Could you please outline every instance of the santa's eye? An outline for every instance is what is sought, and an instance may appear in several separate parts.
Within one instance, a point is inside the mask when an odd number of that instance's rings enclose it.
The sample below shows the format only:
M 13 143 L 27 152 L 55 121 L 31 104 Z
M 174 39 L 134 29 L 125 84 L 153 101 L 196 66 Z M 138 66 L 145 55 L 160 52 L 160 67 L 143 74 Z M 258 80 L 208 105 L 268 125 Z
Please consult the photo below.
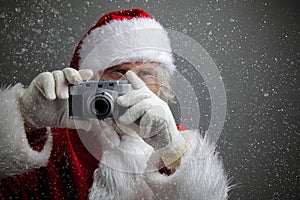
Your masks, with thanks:
M 112 71 L 112 73 L 116 73 L 123 74 L 123 75 L 128 71 L 126 69 L 118 68 L 120 69 L 116 69 Z
M 125 73 L 128 71 L 126 69 L 118 68 L 116 69 L 114 69 L 108 73 L 108 77 L 113 80 L 117 80 L 123 78 Z
M 147 71 L 140 71 L 138 74 L 138 76 L 143 77 L 149 76 L 153 76 L 153 74 L 151 72 Z

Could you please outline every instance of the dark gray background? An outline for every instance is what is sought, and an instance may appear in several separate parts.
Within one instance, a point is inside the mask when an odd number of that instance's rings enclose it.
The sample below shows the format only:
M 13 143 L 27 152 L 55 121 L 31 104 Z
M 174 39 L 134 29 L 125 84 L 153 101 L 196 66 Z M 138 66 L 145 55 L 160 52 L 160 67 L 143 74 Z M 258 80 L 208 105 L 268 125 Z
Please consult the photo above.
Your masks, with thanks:
M 196 40 L 205 48 L 217 64 L 223 78 L 226 90 L 228 104 L 226 121 L 221 137 L 218 142 L 218 147 L 228 173 L 233 183 L 238 185 L 230 194 L 230 199 L 300 199 L 299 189 L 299 142 L 300 60 L 300 10 L 299 1 L 261 0 L 254 1 L 222 0 L 201 1 L 197 0 L 168 0 L 162 1 L 138 0 L 114 1 L 48 0 L 34 1 L 16 0 L 1 0 L 0 17 L 1 64 L 0 73 L 0 85 L 14 84 L 18 82 L 28 85 L 33 77 L 42 71 L 60 69 L 68 66 L 72 53 L 81 36 L 95 23 L 102 14 L 113 10 L 137 7 L 144 9 L 153 16 L 167 28 L 182 32 Z

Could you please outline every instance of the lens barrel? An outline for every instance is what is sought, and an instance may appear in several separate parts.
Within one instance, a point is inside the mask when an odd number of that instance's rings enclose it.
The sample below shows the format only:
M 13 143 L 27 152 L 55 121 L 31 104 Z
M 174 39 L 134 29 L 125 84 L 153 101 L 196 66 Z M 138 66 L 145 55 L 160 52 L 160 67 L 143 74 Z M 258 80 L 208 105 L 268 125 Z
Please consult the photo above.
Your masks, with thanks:
M 111 99 L 103 94 L 104 95 L 99 95 L 94 97 L 96 98 L 94 99 L 92 104 L 91 105 L 91 109 L 94 113 L 98 119 L 102 119 L 107 117 L 112 114 L 113 105 Z

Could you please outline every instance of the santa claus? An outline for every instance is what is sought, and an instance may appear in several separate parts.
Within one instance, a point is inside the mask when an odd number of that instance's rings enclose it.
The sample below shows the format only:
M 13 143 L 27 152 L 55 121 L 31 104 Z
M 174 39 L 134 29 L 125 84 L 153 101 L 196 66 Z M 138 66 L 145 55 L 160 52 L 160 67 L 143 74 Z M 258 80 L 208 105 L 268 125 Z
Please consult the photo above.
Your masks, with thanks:
M 1 199 L 117 199 L 197 199 L 218 200 L 227 199 L 229 187 L 227 177 L 213 145 L 199 134 L 198 130 L 188 130 L 176 124 L 168 103 L 172 98 L 169 86 L 169 81 L 175 69 L 169 39 L 163 27 L 145 11 L 138 9 L 133 9 L 112 12 L 104 15 L 84 36 L 76 48 L 70 67 L 60 70 L 42 73 L 33 79 L 29 87 L 25 88 L 20 84 L 2 90 L 0 97 L 1 117 L 0 157 Z M 133 89 L 116 99 L 116 104 L 126 108 L 124 113 L 103 119 L 75 118 L 69 117 L 69 84 L 78 84 L 88 80 L 118 80 L 126 79 Z

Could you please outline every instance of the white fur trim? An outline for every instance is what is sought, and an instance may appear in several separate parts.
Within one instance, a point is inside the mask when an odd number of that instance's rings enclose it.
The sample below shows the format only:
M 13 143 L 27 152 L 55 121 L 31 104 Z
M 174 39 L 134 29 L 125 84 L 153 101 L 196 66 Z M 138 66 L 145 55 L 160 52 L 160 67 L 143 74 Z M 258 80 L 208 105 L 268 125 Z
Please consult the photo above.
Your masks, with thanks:
M 131 170 L 138 170 L 135 172 L 142 172 L 141 169 L 143 169 L 148 158 L 146 157 L 138 162 L 133 160 L 142 158 L 131 153 L 145 153 L 144 143 L 138 139 L 131 136 L 125 136 L 115 148 L 112 146 L 108 147 L 103 154 L 104 159 L 109 159 L 115 162 L 116 168 L 108 165 L 104 162 L 100 162 L 99 166 L 94 173 L 94 181 L 89 193 L 89 199 L 119 200 L 152 199 L 192 199 L 223 200 L 227 199 L 230 187 L 221 162 L 215 150 L 215 146 L 201 137 L 197 131 L 192 131 L 188 130 L 181 133 L 186 140 L 188 148 L 181 160 L 181 165 L 173 175 L 169 176 L 162 175 L 156 171 L 155 172 L 145 169 L 144 174 L 140 173 L 135 173 Z
M 99 128 L 95 127 L 91 129 L 97 132 L 99 138 L 95 140 L 100 144 L 103 151 L 101 160 L 98 167 L 94 173 L 94 180 L 89 192 L 89 199 L 120 200 L 147 199 L 151 199 L 153 195 L 152 191 L 144 181 L 143 173 L 147 165 L 147 162 L 153 150 L 153 148 L 144 142 L 136 133 L 132 133 L 129 135 L 122 135 L 120 140 L 116 141 L 112 135 L 117 135 L 116 131 L 107 123 L 101 120 Z M 104 144 L 103 140 L 107 143 L 108 144 Z M 94 133 L 90 133 L 91 135 L 95 135 Z
M 93 30 L 83 41 L 80 51 L 80 55 L 81 57 L 79 67 L 81 69 L 91 69 L 95 74 L 99 71 L 104 70 L 109 67 L 127 62 L 142 61 L 146 62 L 148 61 L 161 63 L 165 65 L 173 71 L 175 67 L 173 64 L 173 60 L 170 43 L 167 33 L 159 23 L 153 19 L 147 18 L 135 18 L 137 19 L 125 20 L 117 20 Z
M 217 153 L 215 153 L 215 146 L 207 141 L 208 140 L 202 138 L 197 131 L 185 131 L 181 134 L 186 138 L 188 148 L 181 160 L 181 165 L 173 175 L 167 176 L 162 175 L 157 172 L 154 172 L 146 174 L 147 179 L 146 181 L 152 189 L 156 199 L 191 199 L 224 200 L 228 198 L 228 193 L 229 189 L 227 176 L 225 175 L 222 163 L 220 161 Z
M 145 183 L 143 175 L 138 173 L 129 173 L 116 170 L 109 167 L 100 163 L 99 167 L 95 170 L 94 175 L 94 179 L 92 187 L 90 189 L 89 195 L 89 199 L 94 200 L 136 200 L 145 199 L 149 200 L 153 199 L 153 195 L 152 191 L 146 183 Z
M 50 133 L 42 151 L 38 152 L 33 150 L 28 143 L 25 132 L 23 119 L 22 119 L 19 107 L 18 100 L 23 94 L 24 90 L 20 83 L 14 87 L 0 90 L 0 130 L 1 128 L 0 137 L 0 179 L 6 176 L 10 176 L 23 173 L 35 168 L 46 166 L 51 152 L 52 146 L 52 136 Z

